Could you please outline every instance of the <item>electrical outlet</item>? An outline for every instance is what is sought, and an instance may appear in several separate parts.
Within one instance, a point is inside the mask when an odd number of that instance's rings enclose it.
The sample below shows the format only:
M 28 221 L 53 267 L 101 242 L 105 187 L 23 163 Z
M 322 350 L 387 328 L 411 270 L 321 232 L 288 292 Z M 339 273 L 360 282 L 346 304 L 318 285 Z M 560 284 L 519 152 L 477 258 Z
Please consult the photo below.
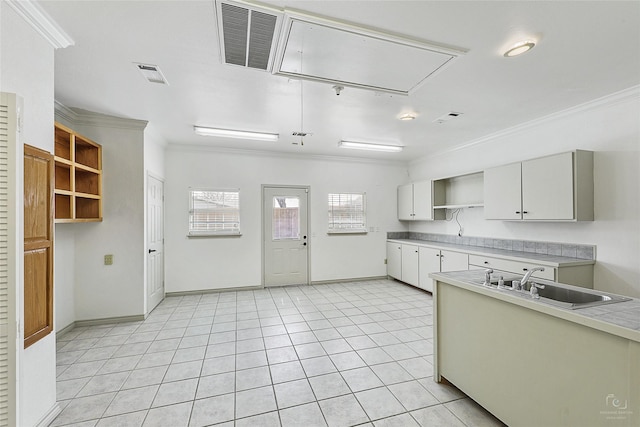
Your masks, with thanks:
M 104 256 L 104 265 L 113 265 L 113 256 L 112 254 L 108 254 Z

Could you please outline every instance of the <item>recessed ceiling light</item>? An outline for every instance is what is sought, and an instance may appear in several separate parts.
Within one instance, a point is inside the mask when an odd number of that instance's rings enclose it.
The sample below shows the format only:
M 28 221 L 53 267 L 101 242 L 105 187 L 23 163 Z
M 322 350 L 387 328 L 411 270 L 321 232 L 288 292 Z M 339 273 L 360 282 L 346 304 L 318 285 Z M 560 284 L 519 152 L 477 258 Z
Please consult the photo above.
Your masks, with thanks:
M 398 152 L 402 151 L 404 147 L 399 145 L 383 144 L 365 142 L 351 141 L 347 141 L 343 140 L 338 143 L 339 148 L 356 149 L 373 151 L 394 152 Z
M 519 42 L 503 53 L 504 57 L 512 57 L 520 55 L 530 50 L 535 46 L 535 42 L 531 40 L 527 40 Z
M 205 136 L 224 137 L 230 138 L 249 139 L 255 140 L 278 141 L 279 135 L 277 134 L 256 132 L 227 129 L 213 128 L 208 127 L 194 126 L 194 132 L 199 135 Z
M 399 120 L 404 121 L 410 121 L 415 119 L 416 117 L 416 115 L 415 114 L 407 113 L 402 115 L 399 118 Z

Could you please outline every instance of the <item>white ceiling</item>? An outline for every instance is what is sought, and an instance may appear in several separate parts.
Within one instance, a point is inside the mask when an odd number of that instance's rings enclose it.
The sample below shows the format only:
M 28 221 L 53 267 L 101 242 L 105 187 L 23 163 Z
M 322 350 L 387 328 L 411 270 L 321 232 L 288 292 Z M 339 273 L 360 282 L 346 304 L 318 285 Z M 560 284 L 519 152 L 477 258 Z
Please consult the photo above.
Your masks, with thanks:
M 41 5 L 73 39 L 76 45 L 55 51 L 55 98 L 64 105 L 116 116 L 144 120 L 170 144 L 195 144 L 215 147 L 302 153 L 313 155 L 350 156 L 407 161 L 459 146 L 499 131 L 640 84 L 640 1 L 540 1 L 268 1 L 268 5 L 310 13 L 394 34 L 469 50 L 407 97 L 347 87 L 338 97 L 328 83 L 303 82 L 303 131 L 312 133 L 300 147 L 291 132 L 301 130 L 301 82 L 262 71 L 223 64 L 220 57 L 214 2 L 210 1 L 41 1 Z M 197 136 L 193 132 L 194 125 L 280 133 L 279 142 L 248 141 Z M 405 144 L 403 153 L 379 153 L 341 149 L 336 146 L 341 138 Z M 146 82 L 132 63 L 158 64 L 170 85 L 166 86 Z M 533 37 L 539 42 L 531 52 L 517 58 L 504 58 L 501 53 L 518 40 Z M 432 121 L 450 111 L 463 112 L 461 117 L 439 125 Z M 417 120 L 402 123 L 397 118 L 407 112 L 417 113 Z M 385 67 L 385 58 L 380 58 L 379 67 Z

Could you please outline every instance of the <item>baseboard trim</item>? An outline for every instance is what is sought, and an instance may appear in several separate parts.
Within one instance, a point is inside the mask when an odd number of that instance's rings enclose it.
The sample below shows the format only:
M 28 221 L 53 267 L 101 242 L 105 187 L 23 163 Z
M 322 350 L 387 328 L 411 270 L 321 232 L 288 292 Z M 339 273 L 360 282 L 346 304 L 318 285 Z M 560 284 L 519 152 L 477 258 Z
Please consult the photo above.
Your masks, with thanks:
M 234 291 L 240 291 L 261 290 L 265 288 L 262 286 L 244 286 L 242 287 L 219 288 L 211 289 L 207 289 L 188 291 L 166 292 L 164 297 L 170 297 L 187 296 L 201 294 L 217 293 L 221 292 Z
M 62 408 L 57 401 L 53 406 L 40 420 L 36 425 L 38 427 L 45 427 L 49 426 L 58 415 L 62 412 Z
M 115 323 L 123 323 L 144 321 L 146 317 L 145 315 L 132 315 L 130 316 L 125 316 L 105 318 L 84 320 L 79 320 L 74 322 L 74 327 L 94 326 Z
M 358 282 L 362 281 L 383 280 L 388 278 L 388 276 L 378 276 L 364 277 L 345 279 L 324 280 L 322 281 L 311 281 L 311 285 L 334 284 L 339 283 Z
M 273 288 L 288 287 L 285 285 L 281 286 L 252 286 L 238 287 L 224 288 L 208 289 L 188 291 L 166 292 L 164 297 L 170 297 L 187 296 L 201 294 L 215 293 L 233 291 L 242 291 L 261 290 L 269 288 Z M 318 285 L 365 281 L 380 280 L 384 280 L 388 278 L 388 276 L 372 276 L 370 277 L 364 277 L 343 279 L 339 279 L 319 281 L 312 281 L 309 285 Z
M 56 332 L 56 337 L 60 337 L 67 333 L 72 331 L 75 327 L 75 322 L 72 322 L 72 323 L 63 328 L 64 329 L 58 330 Z

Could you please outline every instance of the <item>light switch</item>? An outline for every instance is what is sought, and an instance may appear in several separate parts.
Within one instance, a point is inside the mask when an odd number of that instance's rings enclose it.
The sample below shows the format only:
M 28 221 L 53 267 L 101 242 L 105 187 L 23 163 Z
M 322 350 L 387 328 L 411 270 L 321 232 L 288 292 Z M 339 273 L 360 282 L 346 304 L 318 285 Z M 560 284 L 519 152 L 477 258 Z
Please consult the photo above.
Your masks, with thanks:
M 104 265 L 112 265 L 113 263 L 113 256 L 112 254 L 108 254 L 104 256 Z

